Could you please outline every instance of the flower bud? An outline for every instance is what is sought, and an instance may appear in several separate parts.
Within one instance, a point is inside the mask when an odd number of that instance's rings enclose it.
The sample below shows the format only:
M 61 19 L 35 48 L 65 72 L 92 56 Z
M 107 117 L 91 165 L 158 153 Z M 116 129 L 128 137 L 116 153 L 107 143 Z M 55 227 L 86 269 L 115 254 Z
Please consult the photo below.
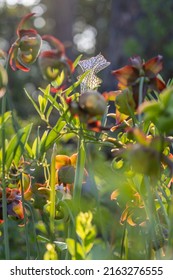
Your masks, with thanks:
M 95 116 L 100 116 L 104 115 L 105 112 L 107 107 L 107 104 L 104 98 L 98 91 L 90 90 L 89 91 L 82 93 L 79 98 L 79 104 L 80 108 L 90 116 L 92 117 Z
M 70 166 L 64 166 L 59 169 L 58 174 L 58 178 L 59 184 L 63 183 L 64 184 L 72 184 L 74 183 L 75 173 L 75 169 L 74 167 L 69 165 Z

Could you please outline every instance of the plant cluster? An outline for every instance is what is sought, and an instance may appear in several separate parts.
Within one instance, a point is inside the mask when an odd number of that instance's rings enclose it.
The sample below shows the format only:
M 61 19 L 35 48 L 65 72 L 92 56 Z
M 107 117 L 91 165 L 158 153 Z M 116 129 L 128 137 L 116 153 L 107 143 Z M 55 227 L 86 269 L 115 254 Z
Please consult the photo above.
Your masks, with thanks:
M 173 158 L 172 152 L 173 94 L 172 80 L 166 83 L 160 75 L 163 65 L 162 56 L 159 55 L 145 62 L 138 56 L 130 58 L 130 64 L 111 72 L 118 81 L 118 88 L 101 94 L 98 90 L 101 83 L 98 73 L 111 64 L 101 54 L 82 61 L 80 55 L 73 63 L 66 55 L 64 45 L 56 38 L 50 35 L 40 36 L 35 29 L 24 29 L 24 25 L 35 14 L 28 14 L 21 21 L 17 29 L 17 38 L 7 54 L 0 52 L 0 88 L 1 102 L 0 131 L 0 229 L 3 252 L 0 258 L 33 259 L 109 259 L 173 259 L 173 205 L 172 186 Z M 43 77 L 48 83 L 47 87 L 39 89 L 38 99 L 34 100 L 31 94 L 25 90 L 28 100 L 32 103 L 42 122 L 46 124 L 46 128 L 42 134 L 39 126 L 35 138 L 31 140 L 32 122 L 20 128 L 13 111 L 7 110 L 8 100 L 8 66 L 17 71 L 30 72 L 31 65 L 37 61 Z M 21 255 L 17 255 L 17 249 L 10 244 L 12 237 L 21 248 Z M 7 134 L 9 126 L 13 126 L 13 135 Z M 56 123 L 52 123 L 52 113 L 57 116 Z M 67 146 L 71 140 L 76 145 Z M 12 236 L 10 229 L 17 234 Z M 76 75 L 79 68 L 81 73 Z

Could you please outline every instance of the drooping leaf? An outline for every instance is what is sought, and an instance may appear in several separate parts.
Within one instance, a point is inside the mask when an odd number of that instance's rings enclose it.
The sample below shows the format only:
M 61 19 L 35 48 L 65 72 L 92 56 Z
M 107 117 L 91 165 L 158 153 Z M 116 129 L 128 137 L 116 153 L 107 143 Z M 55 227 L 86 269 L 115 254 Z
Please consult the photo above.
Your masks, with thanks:
M 64 128 L 66 124 L 65 121 L 63 121 L 60 117 L 56 125 L 51 129 L 46 138 L 45 137 L 43 142 L 42 140 L 41 143 L 40 152 L 43 153 L 49 149 L 53 143 L 55 143 L 56 140 L 60 137 L 60 133 L 63 128 Z
M 5 160 L 6 169 L 8 170 L 12 162 L 12 160 L 15 164 L 17 166 L 20 159 L 24 150 L 25 146 L 27 142 L 31 131 L 32 125 L 33 124 L 30 124 L 25 127 L 19 130 L 18 131 L 13 137 L 6 147 Z
M 38 106 L 34 100 L 26 90 L 25 88 L 24 90 L 27 96 L 33 105 L 36 110 L 40 116 L 41 118 L 42 116 L 42 115 Z
M 5 112 L 4 116 L 0 116 L 0 130 L 2 126 L 2 124 L 3 124 L 7 122 L 10 117 L 11 119 L 12 114 L 11 111 L 7 111 L 9 112 Z
M 39 157 L 40 149 L 40 138 L 38 137 L 36 138 L 35 139 L 32 146 L 32 154 L 34 158 L 38 158 Z

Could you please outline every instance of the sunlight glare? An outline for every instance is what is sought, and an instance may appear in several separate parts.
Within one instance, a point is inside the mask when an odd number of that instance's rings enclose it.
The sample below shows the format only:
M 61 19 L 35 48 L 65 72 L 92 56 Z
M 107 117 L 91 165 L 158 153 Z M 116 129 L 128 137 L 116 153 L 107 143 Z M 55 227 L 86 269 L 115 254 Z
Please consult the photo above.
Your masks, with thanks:
M 40 3 L 40 0 L 6 0 L 7 4 L 12 6 L 17 4 L 21 4 L 25 6 L 30 6 Z

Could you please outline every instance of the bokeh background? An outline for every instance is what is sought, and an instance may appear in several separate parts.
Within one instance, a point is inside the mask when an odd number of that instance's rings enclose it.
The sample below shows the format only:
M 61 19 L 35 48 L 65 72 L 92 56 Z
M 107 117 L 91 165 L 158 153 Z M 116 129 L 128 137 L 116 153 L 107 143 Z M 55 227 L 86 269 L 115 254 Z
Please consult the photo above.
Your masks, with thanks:
M 64 43 L 68 55 L 73 61 L 82 52 L 83 58 L 87 58 L 96 55 L 101 52 L 111 64 L 102 74 L 103 80 L 101 91 L 108 90 L 112 90 L 116 88 L 116 83 L 110 72 L 127 64 L 129 56 L 139 55 L 146 60 L 159 54 L 163 55 L 164 61 L 164 68 L 162 72 L 163 77 L 166 81 L 173 76 L 173 19 L 172 15 L 173 9 L 173 0 L 167 0 L 165 1 L 157 0 L 78 0 L 0 0 L 0 46 L 3 50 L 8 51 L 16 36 L 15 32 L 17 25 L 23 16 L 30 12 L 35 12 L 37 16 L 33 20 L 33 24 L 40 34 L 51 34 L 57 37 Z M 44 84 L 36 63 L 35 64 L 29 73 L 14 72 L 10 70 L 10 88 L 14 106 L 19 117 L 26 119 L 34 114 L 34 109 L 30 105 L 23 91 L 24 86 L 33 96 L 37 96 L 37 87 Z
M 28 26 L 32 26 L 36 28 L 41 35 L 50 34 L 58 38 L 64 43 L 68 57 L 73 61 L 81 52 L 83 55 L 83 59 L 94 56 L 101 52 L 107 60 L 111 62 L 110 66 L 100 73 L 103 81 L 100 91 L 116 90 L 116 82 L 114 78 L 111 74 L 111 71 L 123 66 L 128 63 L 129 56 L 139 55 L 146 60 L 159 54 L 163 55 L 164 67 L 162 74 L 166 82 L 173 77 L 173 0 L 112 0 L 0 0 L 0 48 L 8 52 L 11 45 L 16 39 L 16 29 L 22 17 L 31 12 L 35 12 L 37 16 L 29 21 Z M 32 134 L 34 140 L 40 124 L 40 119 L 31 103 L 25 95 L 24 88 L 36 99 L 38 95 L 38 87 L 46 87 L 47 83 L 43 79 L 40 73 L 37 63 L 31 66 L 31 71 L 27 73 L 20 71 L 15 72 L 9 69 L 9 96 L 12 98 L 8 100 L 9 110 L 14 109 L 18 120 L 24 127 L 24 122 L 28 123 L 29 121 L 34 123 Z M 111 177 L 110 164 L 105 168 L 105 162 L 99 152 L 100 159 L 95 154 L 95 148 L 92 152 L 99 164 L 96 171 L 98 176 L 106 173 L 106 178 L 105 182 L 110 182 L 110 186 L 103 184 L 102 205 L 102 219 L 106 234 L 109 235 L 112 229 L 116 234 L 116 239 L 121 241 L 123 227 L 119 230 L 119 210 L 115 209 L 115 203 L 111 201 L 109 192 L 114 188 L 114 177 Z M 25 236 L 24 229 L 19 232 L 15 222 L 10 224 L 10 241 L 13 247 L 12 259 L 25 258 Z M 60 154 L 72 154 L 76 150 L 76 142 L 70 139 L 71 148 L 63 144 L 58 146 Z M 102 258 L 109 259 L 108 252 L 104 248 L 102 251 L 94 252 L 96 259 Z M 44 179 L 43 175 L 38 167 L 34 175 L 36 181 L 40 182 Z M 140 257 L 139 250 L 133 250 L 131 259 Z M 2 242 L 0 242 L 0 259 L 4 259 L 4 251 Z M 139 244 L 143 244 L 143 234 L 139 237 Z M 113 154 L 106 150 L 109 160 Z M 30 222 L 28 230 L 33 231 L 33 226 Z M 44 131 L 44 124 L 42 121 L 40 130 Z M 115 223 L 111 222 L 115 219 L 115 212 L 118 217 Z M 14 132 L 14 129 L 8 128 L 8 133 Z M 34 245 L 34 237 L 31 235 L 32 243 Z M 57 112 L 55 112 L 55 119 L 58 120 Z M 0 241 L 2 240 L 1 231 L 0 233 Z M 89 203 L 93 204 L 91 198 Z M 133 236 L 135 231 L 131 230 Z M 106 236 L 105 240 L 110 237 Z

